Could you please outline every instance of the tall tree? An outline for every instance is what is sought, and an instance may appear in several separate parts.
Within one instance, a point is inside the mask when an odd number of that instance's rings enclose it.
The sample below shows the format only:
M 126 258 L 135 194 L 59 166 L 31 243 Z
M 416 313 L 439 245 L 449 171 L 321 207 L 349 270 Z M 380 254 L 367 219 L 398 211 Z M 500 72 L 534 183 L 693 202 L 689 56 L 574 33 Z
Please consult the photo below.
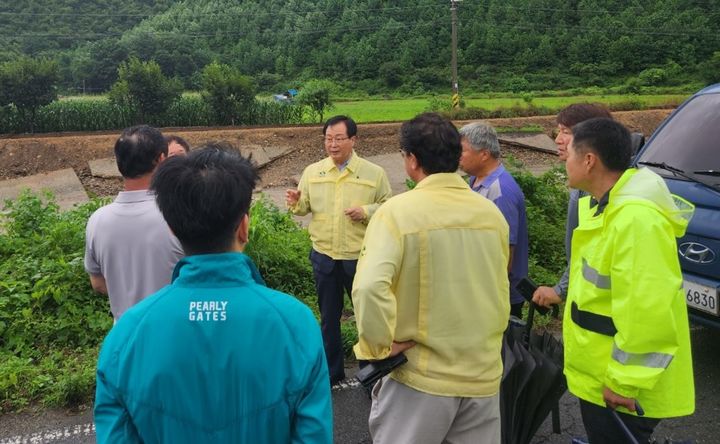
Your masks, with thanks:
M 47 59 L 36 59 L 23 57 L 16 60 L 0 64 L 0 106 L 14 105 L 17 109 L 26 130 L 33 132 L 36 119 L 36 114 L 39 107 L 48 104 L 57 99 L 58 66 L 55 62 Z
M 252 79 L 242 74 L 239 70 L 217 62 L 214 62 L 204 68 L 202 75 L 203 97 L 210 106 L 218 122 L 234 125 L 243 122 L 243 118 L 249 115 L 255 102 L 255 87 Z
M 118 80 L 111 89 L 109 97 L 113 103 L 132 106 L 137 113 L 138 123 L 149 123 L 161 115 L 181 96 L 182 86 L 180 80 L 167 78 L 162 72 L 159 65 L 154 61 L 144 62 L 134 56 L 127 60 L 118 67 Z
M 300 105 L 306 107 L 311 116 L 318 119 L 318 122 L 323 122 L 324 112 L 333 107 L 331 96 L 334 86 L 330 81 L 324 80 L 310 80 L 304 84 L 296 98 L 296 102 Z

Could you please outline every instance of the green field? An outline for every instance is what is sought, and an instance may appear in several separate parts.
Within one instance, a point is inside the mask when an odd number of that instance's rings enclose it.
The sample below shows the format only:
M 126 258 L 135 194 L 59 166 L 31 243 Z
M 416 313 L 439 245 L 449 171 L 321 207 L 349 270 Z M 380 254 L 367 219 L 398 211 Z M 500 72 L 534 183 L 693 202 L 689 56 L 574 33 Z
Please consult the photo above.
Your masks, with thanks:
M 385 100 L 379 99 L 344 102 L 336 102 L 334 107 L 329 114 L 344 114 L 352 116 L 357 122 L 375 122 L 407 120 L 426 110 L 431 99 L 407 99 Z M 670 104 L 679 104 L 689 96 L 681 94 L 675 95 L 614 95 L 592 96 L 585 95 L 561 97 L 537 97 L 532 100 L 533 105 L 557 110 L 569 104 L 581 102 L 602 103 L 610 105 L 631 101 L 638 102 L 645 108 Z M 508 98 L 474 99 L 470 98 L 465 100 L 466 107 L 477 107 L 486 109 L 509 108 L 515 106 L 529 106 L 520 98 Z
M 431 98 L 414 98 L 410 99 L 377 99 L 350 101 L 336 101 L 334 107 L 325 113 L 325 116 L 340 114 L 348 115 L 360 123 L 398 121 L 407 120 L 422 112 L 427 110 L 431 102 Z M 639 109 L 681 104 L 689 95 L 684 94 L 637 95 L 585 95 L 542 97 L 533 98 L 531 102 L 533 106 L 550 108 L 552 114 L 567 105 L 580 102 L 602 103 L 611 107 L 618 104 L 629 103 L 637 104 Z M 464 98 L 465 106 L 493 110 L 501 108 L 522 107 L 530 106 L 520 97 L 507 97 L 505 98 Z M 60 99 L 66 101 L 83 101 L 106 100 L 106 96 L 102 95 L 92 96 L 71 96 Z M 186 92 L 183 96 L 198 96 L 197 92 Z M 268 100 L 268 97 L 258 97 L 259 100 Z

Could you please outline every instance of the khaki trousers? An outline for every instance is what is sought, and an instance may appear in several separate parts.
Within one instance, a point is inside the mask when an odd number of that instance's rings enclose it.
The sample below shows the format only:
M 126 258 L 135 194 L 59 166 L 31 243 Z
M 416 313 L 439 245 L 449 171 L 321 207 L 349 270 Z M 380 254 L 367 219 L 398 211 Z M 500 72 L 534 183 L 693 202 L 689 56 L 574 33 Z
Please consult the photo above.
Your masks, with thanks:
M 501 442 L 501 428 L 499 404 L 499 394 L 489 397 L 479 398 L 448 397 L 432 395 L 418 391 L 395 381 L 386 376 L 372 388 L 372 403 L 369 420 L 369 429 L 374 444 L 495 444 Z

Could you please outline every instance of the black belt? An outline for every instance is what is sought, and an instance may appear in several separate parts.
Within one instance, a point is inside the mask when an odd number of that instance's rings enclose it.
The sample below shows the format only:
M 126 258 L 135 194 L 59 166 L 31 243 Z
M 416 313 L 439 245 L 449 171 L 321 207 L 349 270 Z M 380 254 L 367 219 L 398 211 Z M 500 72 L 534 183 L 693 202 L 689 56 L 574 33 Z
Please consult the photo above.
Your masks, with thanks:
M 580 310 L 575 302 L 573 300 L 571 307 L 571 318 L 577 325 L 584 329 L 600 334 L 608 336 L 613 336 L 618 332 L 611 317 L 602 315 L 586 311 Z

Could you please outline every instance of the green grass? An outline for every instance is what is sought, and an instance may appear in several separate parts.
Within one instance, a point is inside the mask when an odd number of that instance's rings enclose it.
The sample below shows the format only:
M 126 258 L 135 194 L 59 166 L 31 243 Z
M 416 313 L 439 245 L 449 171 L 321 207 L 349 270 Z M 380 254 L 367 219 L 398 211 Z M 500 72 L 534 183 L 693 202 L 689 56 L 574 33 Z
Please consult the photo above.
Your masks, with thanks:
M 440 104 L 449 103 L 449 97 L 435 96 L 434 98 L 376 99 L 345 101 L 337 101 L 332 109 L 326 112 L 326 116 L 341 114 L 352 116 L 358 123 L 399 121 L 408 120 L 427 110 L 431 103 Z M 626 105 L 620 109 L 638 109 L 678 105 L 689 96 L 685 94 L 661 94 L 657 95 L 643 94 L 634 95 L 620 94 L 607 94 L 603 95 L 587 95 L 532 97 L 529 104 L 555 112 L 570 104 L 581 102 L 602 103 L 607 105 L 611 108 L 615 105 Z M 526 108 L 530 105 L 520 97 L 465 97 L 465 108 L 479 108 L 490 110 L 517 108 Z M 107 97 L 103 95 L 91 95 L 87 96 L 69 96 L 61 98 L 62 101 L 79 102 L 104 101 Z M 187 98 L 199 98 L 199 92 L 186 92 L 182 95 Z M 268 101 L 267 97 L 258 97 L 263 101 Z
M 336 102 L 334 108 L 328 114 L 343 114 L 352 116 L 358 123 L 408 120 L 427 109 L 430 99 L 408 99 L 380 100 L 366 100 L 347 102 Z M 585 95 L 561 97 L 537 97 L 532 100 L 533 105 L 558 109 L 573 103 L 584 102 L 603 103 L 609 105 L 631 101 L 638 101 L 645 108 L 670 104 L 679 104 L 689 96 L 681 94 L 669 94 L 665 95 L 611 95 L 593 96 Z M 522 98 L 497 98 L 483 99 L 467 98 L 465 102 L 466 107 L 477 107 L 487 109 L 509 108 L 514 106 L 527 107 L 527 103 Z
M 519 128 L 501 126 L 495 127 L 496 132 L 500 134 L 503 133 L 539 133 L 545 130 L 539 125 L 527 125 Z

